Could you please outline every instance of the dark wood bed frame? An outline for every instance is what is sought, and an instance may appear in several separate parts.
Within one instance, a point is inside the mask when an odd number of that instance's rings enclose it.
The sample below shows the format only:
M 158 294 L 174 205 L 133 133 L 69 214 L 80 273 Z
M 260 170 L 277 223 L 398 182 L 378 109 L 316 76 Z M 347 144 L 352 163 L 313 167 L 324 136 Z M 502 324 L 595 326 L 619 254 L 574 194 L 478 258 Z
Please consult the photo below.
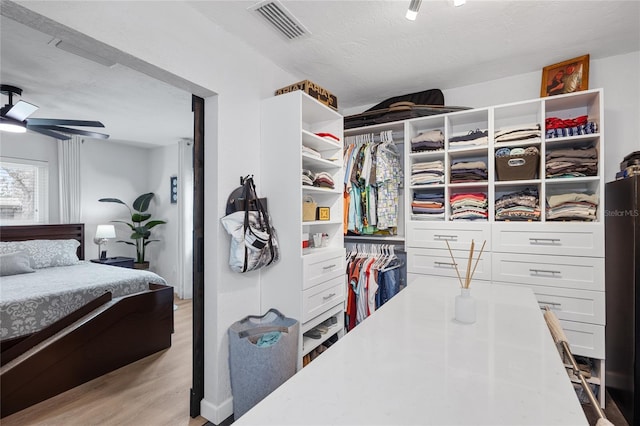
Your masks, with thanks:
M 171 335 L 174 329 L 173 316 L 173 287 L 149 283 L 149 291 L 113 299 L 111 293 L 107 293 L 40 331 L 25 337 L 1 343 L 0 391 L 1 395 L 0 408 L 2 418 L 126 365 L 171 346 Z M 17 241 L 37 239 L 77 239 L 80 243 L 78 258 L 84 261 L 84 224 L 63 224 L 59 225 L 0 226 L 0 241 Z

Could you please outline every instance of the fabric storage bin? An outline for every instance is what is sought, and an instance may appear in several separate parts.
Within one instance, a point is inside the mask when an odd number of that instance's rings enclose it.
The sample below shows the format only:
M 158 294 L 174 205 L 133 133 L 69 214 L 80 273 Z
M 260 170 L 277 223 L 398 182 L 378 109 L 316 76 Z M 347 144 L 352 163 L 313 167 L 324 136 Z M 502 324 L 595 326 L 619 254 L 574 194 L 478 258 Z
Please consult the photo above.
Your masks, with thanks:
M 231 385 L 233 400 L 234 419 L 236 420 L 296 373 L 298 346 L 299 322 L 294 319 L 286 317 L 275 309 L 271 309 L 262 316 L 248 316 L 230 326 L 229 331 L 229 358 Z
M 496 166 L 497 180 L 501 181 L 520 180 L 535 179 L 538 170 L 540 158 L 540 154 L 524 154 L 521 155 L 495 156 Z
M 303 200 L 302 206 L 303 214 L 302 221 L 316 221 L 316 212 L 317 204 L 311 196 L 305 196 Z

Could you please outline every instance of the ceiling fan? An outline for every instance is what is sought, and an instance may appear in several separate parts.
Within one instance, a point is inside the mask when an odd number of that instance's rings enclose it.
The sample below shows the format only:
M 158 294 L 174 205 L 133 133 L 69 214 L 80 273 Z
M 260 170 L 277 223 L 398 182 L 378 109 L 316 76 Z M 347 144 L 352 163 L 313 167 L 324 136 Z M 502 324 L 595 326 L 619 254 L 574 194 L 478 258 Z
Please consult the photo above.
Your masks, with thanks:
M 81 135 L 93 138 L 107 139 L 109 135 L 90 131 L 80 130 L 64 126 L 99 127 L 105 127 L 100 121 L 94 121 L 62 119 L 27 118 L 39 108 L 37 106 L 21 100 L 13 106 L 13 95 L 22 95 L 22 89 L 14 86 L 2 84 L 0 88 L 1 93 L 8 96 L 8 103 L 0 109 L 0 130 L 5 130 L 15 132 L 26 132 L 27 129 L 61 140 L 68 140 L 72 138 L 69 134 Z

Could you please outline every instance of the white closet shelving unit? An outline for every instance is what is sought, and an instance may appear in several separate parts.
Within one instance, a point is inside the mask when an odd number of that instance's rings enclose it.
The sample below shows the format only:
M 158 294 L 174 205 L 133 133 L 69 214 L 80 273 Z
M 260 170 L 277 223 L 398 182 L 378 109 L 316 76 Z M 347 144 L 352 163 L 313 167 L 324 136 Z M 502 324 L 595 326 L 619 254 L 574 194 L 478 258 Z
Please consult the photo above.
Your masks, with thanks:
M 476 241 L 476 256 L 481 243 L 486 240 L 485 249 L 473 279 L 531 287 L 541 307 L 548 306 L 556 313 L 569 339 L 573 354 L 588 357 L 594 361 L 596 375 L 589 380 L 604 389 L 605 349 L 604 238 L 604 129 L 602 88 L 569 94 L 415 119 L 405 121 L 405 182 L 410 182 L 412 163 L 442 159 L 445 166 L 445 184 L 409 186 L 405 193 L 408 276 L 408 285 L 417 275 L 431 275 L 436 279 L 457 282 L 456 273 L 445 242 L 451 246 L 460 271 L 465 271 L 471 239 Z M 594 146 L 598 153 L 598 171 L 596 176 L 565 178 L 546 178 L 545 157 L 548 150 Z M 552 195 L 587 191 L 597 194 L 599 202 L 596 221 L 552 221 L 547 215 L 545 201 Z M 502 147 L 523 147 L 536 146 L 540 152 L 540 163 L 535 177 L 527 180 L 501 181 L 495 171 L 495 151 Z M 503 196 L 526 188 L 537 188 L 541 213 L 538 221 L 495 221 L 495 201 Z M 466 191 L 487 193 L 489 212 L 487 221 L 452 220 L 450 199 L 453 194 Z M 567 119 L 584 115 L 597 124 L 598 133 L 557 138 L 544 138 L 545 119 L 551 117 Z M 415 191 L 444 193 L 446 215 L 440 220 L 411 220 L 411 202 Z M 487 163 L 488 177 L 486 182 L 450 183 L 451 163 L 457 160 L 469 161 L 482 160 Z M 502 128 L 537 123 L 542 127 L 542 138 L 539 142 L 523 141 L 508 143 L 495 143 L 493 133 Z M 422 132 L 430 129 L 441 129 L 445 136 L 445 150 L 412 154 L 410 139 Z M 489 139 L 486 146 L 455 149 L 447 141 L 453 136 L 475 129 L 488 130 Z M 604 406 L 604 391 L 600 391 L 600 403 Z
M 263 270 L 261 277 L 261 307 L 263 311 L 273 308 L 280 310 L 283 314 L 300 321 L 298 368 L 302 368 L 302 358 L 333 335 L 342 336 L 344 327 L 345 269 L 345 253 L 343 235 L 343 157 L 342 150 L 343 128 L 343 117 L 335 111 L 317 101 L 301 91 L 296 91 L 264 100 L 261 109 L 261 177 L 260 193 L 267 196 L 269 211 L 278 236 L 281 258 L 277 264 Z M 330 207 L 330 220 L 302 221 L 302 203 L 306 196 L 311 196 L 319 207 Z M 331 174 L 335 185 L 334 189 L 301 185 L 302 169 Z M 319 339 L 313 339 L 302 335 L 333 316 L 337 322 Z M 326 234 L 327 238 L 326 246 L 315 248 L 302 248 L 303 235 L 312 235 L 317 233 Z M 321 153 L 321 159 L 303 152 L 302 145 Z M 339 142 L 316 134 L 329 133 L 339 138 Z

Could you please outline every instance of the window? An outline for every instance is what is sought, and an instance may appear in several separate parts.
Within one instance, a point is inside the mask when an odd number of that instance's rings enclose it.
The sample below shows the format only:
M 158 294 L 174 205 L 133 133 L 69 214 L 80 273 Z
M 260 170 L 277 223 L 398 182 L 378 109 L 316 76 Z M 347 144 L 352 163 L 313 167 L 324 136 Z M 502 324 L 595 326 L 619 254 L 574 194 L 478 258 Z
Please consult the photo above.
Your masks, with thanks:
M 0 225 L 48 223 L 48 163 L 44 161 L 38 161 L 4 157 L 0 157 Z

